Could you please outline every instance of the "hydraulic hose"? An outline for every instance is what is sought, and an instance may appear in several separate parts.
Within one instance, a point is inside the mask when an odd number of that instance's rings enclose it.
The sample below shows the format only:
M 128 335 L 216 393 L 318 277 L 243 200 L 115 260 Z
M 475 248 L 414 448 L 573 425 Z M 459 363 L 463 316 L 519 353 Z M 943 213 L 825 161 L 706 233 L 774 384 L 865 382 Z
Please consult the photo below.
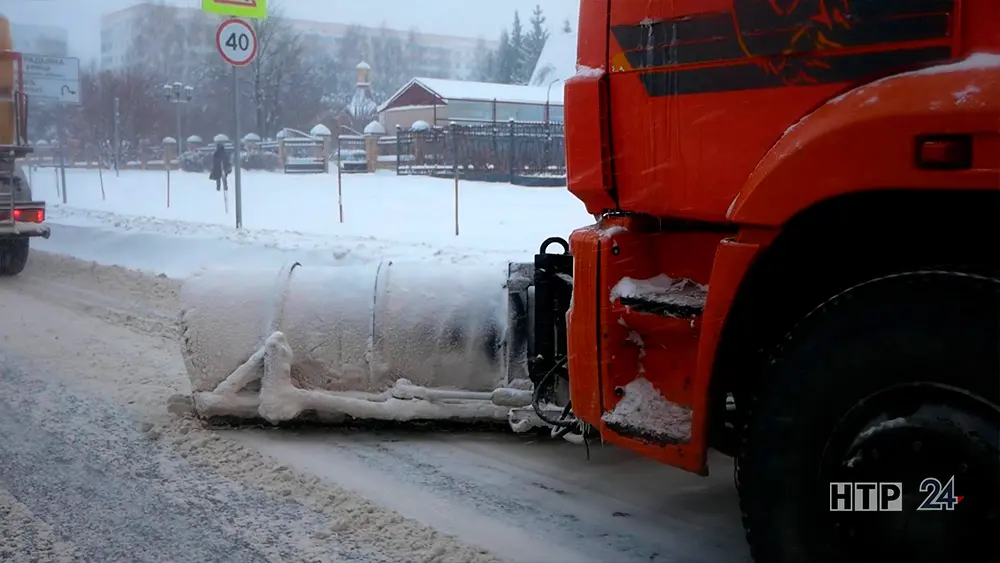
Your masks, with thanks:
M 535 388 L 532 397 L 532 406 L 537 416 L 545 423 L 558 428 L 571 428 L 577 424 L 575 420 L 555 420 L 549 419 L 540 406 L 541 393 L 543 389 L 547 387 L 557 371 L 567 363 L 567 357 L 563 357 L 544 375 L 542 379 Z M 572 406 L 567 404 L 566 411 Z M 564 418 L 568 413 L 564 411 Z

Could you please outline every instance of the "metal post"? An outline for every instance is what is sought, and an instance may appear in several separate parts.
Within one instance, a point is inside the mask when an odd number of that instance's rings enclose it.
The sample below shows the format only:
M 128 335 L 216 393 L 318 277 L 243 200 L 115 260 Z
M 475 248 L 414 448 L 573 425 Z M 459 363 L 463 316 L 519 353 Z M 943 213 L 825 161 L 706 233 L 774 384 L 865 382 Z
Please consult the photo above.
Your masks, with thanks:
M 454 186 L 454 219 L 455 235 L 459 236 L 460 232 L 459 221 L 459 162 L 458 139 L 458 126 L 453 123 L 450 128 L 452 147 Z M 448 137 L 446 136 L 446 143 Z
M 548 124 L 550 120 L 550 99 L 551 89 L 554 84 L 563 80 L 558 78 L 549 83 L 547 90 L 546 102 L 545 107 L 545 123 Z
M 402 145 L 401 132 L 401 126 L 397 123 L 395 127 L 396 135 L 396 172 L 397 176 L 400 175 L 401 163 L 401 149 Z
M 232 72 L 233 106 L 235 134 L 234 143 L 234 173 L 236 220 L 236 229 L 242 228 L 242 205 L 241 182 L 241 146 L 239 116 L 240 115 L 237 67 L 233 65 Z
M 343 166 L 341 137 L 338 131 L 337 142 L 337 173 L 338 195 L 339 221 L 340 223 L 344 223 L 343 197 L 342 184 L 342 166 Z
M 59 145 L 59 155 L 60 163 L 59 167 L 60 179 L 62 186 L 62 203 L 67 204 L 67 188 L 65 172 L 65 140 L 63 135 L 62 118 L 62 113 L 60 110 L 57 120 L 57 134 Z
M 183 142 L 182 133 L 181 104 L 183 103 L 179 101 L 175 104 L 176 108 L 177 136 L 177 157 L 179 162 L 180 156 L 183 152 L 182 143 Z
M 120 99 L 116 97 L 114 100 L 114 161 L 116 176 L 119 174 L 121 145 L 120 138 Z
M 515 127 L 515 122 L 514 118 L 510 118 L 509 123 L 509 164 L 508 162 L 509 170 L 509 184 L 515 184 L 516 164 L 516 150 Z

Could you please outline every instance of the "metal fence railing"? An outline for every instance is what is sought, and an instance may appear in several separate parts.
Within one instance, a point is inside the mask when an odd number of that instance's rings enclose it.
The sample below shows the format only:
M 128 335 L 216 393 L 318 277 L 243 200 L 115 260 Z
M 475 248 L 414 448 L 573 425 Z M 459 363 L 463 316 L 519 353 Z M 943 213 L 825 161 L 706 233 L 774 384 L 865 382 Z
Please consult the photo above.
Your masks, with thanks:
M 500 123 L 453 124 L 448 127 L 435 127 L 417 131 L 397 130 L 396 139 L 397 173 L 401 175 L 459 176 L 469 180 L 493 182 L 507 182 L 518 185 L 539 186 L 562 186 L 566 181 L 565 146 L 564 126 L 560 123 L 510 122 Z

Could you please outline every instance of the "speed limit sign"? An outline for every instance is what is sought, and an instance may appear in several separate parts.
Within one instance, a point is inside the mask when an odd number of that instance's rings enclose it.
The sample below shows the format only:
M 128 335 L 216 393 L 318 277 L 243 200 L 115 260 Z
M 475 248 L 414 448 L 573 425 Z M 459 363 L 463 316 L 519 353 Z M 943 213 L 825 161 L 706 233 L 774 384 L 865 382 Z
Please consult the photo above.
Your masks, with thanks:
M 245 66 L 252 62 L 257 52 L 257 37 L 251 26 L 246 22 L 236 17 L 225 21 L 218 27 L 216 35 L 216 46 L 223 59 L 232 66 Z

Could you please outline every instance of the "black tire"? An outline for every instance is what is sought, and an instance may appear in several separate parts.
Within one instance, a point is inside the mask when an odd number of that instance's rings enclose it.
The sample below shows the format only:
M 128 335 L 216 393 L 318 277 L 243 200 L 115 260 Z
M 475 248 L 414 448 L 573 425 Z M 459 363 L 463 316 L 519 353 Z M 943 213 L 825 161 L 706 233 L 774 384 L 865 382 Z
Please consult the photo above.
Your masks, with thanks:
M 8 277 L 17 275 L 21 273 L 25 267 L 29 256 L 29 241 L 26 237 L 19 239 L 12 239 L 4 241 L 0 241 L 0 276 Z
M 866 561 L 961 563 L 1000 561 L 1000 379 L 1000 280 L 954 272 L 915 272 L 885 277 L 856 286 L 825 303 L 800 322 L 775 351 L 750 399 L 750 409 L 737 462 L 737 481 L 745 531 L 756 563 L 858 563 Z M 841 471 L 836 482 L 858 482 L 855 464 L 833 454 L 843 451 L 867 451 L 868 477 L 877 482 L 903 482 L 903 512 L 830 512 L 831 472 Z M 919 490 L 920 479 L 934 476 L 942 480 L 971 467 L 970 473 L 956 477 L 957 495 L 970 495 L 954 512 L 916 512 L 916 507 L 927 495 Z M 882 434 L 878 450 L 851 450 L 875 428 Z M 880 412 L 882 424 L 857 416 L 867 410 L 865 416 Z M 924 443 L 942 447 L 936 455 Z M 890 429 L 898 419 L 906 428 Z

